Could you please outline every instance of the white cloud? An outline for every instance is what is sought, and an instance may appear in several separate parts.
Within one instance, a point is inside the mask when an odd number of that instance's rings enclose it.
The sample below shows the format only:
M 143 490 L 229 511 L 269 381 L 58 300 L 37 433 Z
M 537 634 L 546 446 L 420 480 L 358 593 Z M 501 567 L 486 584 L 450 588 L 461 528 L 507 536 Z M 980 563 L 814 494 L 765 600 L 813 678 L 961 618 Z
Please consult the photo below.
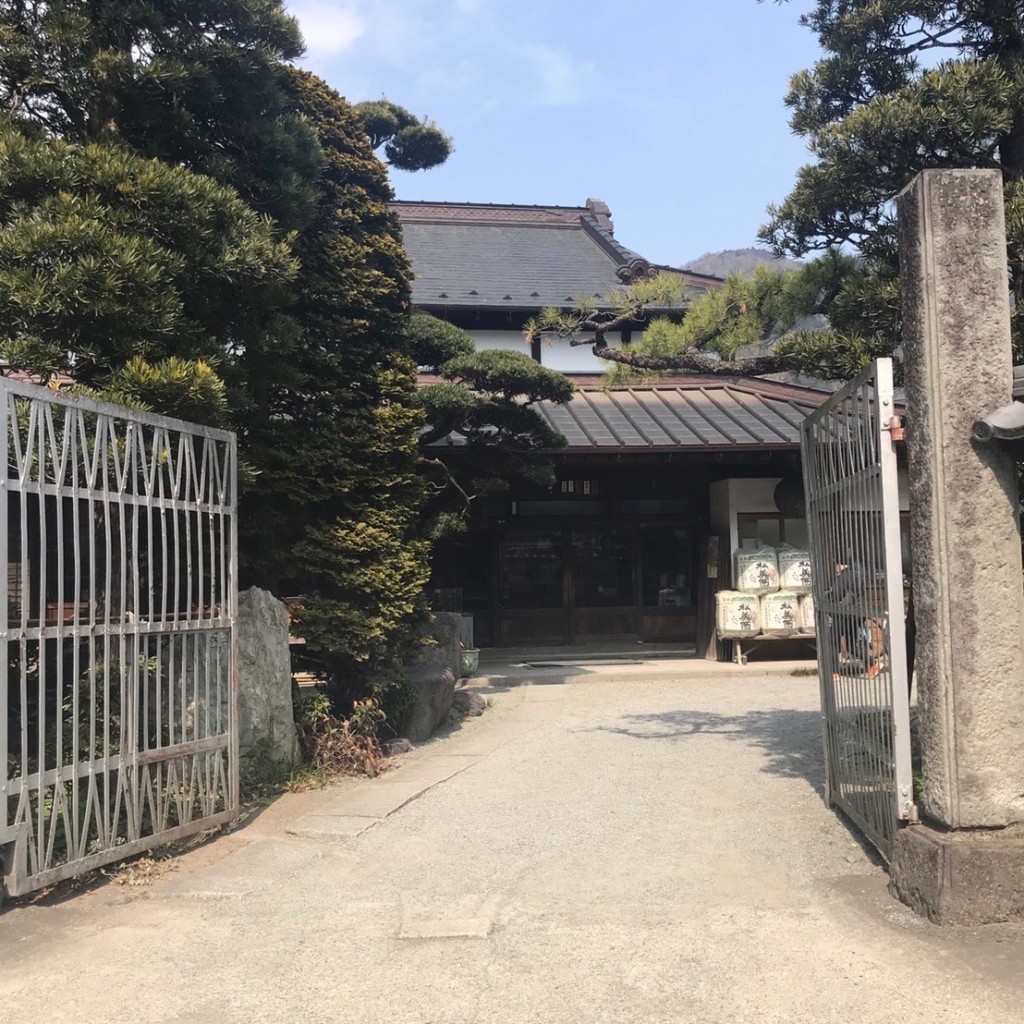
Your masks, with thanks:
M 529 63 L 536 88 L 535 102 L 542 106 L 564 106 L 578 103 L 586 97 L 596 76 L 596 67 L 593 62 L 579 59 L 566 51 L 539 44 L 532 44 L 517 48 L 517 52 Z
M 415 76 L 417 91 L 424 95 L 452 93 L 468 94 L 479 89 L 482 76 L 480 65 L 468 58 L 454 61 L 431 63 Z
M 329 0 L 299 0 L 289 5 L 289 12 L 298 18 L 308 51 L 312 54 L 339 53 L 349 49 L 365 32 L 367 27 L 363 18 L 349 7 Z

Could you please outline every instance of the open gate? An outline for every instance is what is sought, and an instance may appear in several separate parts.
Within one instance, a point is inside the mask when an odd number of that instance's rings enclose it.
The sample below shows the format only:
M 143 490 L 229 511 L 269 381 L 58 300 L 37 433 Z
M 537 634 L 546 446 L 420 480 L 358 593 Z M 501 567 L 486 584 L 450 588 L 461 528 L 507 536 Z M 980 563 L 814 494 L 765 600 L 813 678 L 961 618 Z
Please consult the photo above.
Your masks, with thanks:
M 844 811 L 888 859 L 898 824 L 915 816 L 911 760 L 904 597 L 895 438 L 899 423 L 895 413 L 892 360 L 881 358 L 806 419 L 802 427 L 802 458 L 814 575 L 813 592 L 817 627 L 826 766 L 826 800 Z
M 6 893 L 17 895 L 225 822 L 238 813 L 236 638 L 236 445 L 230 433 L 65 395 L 40 386 L 0 379 L 0 430 L 4 454 L 0 475 L 0 607 L 6 607 L 0 679 L 0 849 Z

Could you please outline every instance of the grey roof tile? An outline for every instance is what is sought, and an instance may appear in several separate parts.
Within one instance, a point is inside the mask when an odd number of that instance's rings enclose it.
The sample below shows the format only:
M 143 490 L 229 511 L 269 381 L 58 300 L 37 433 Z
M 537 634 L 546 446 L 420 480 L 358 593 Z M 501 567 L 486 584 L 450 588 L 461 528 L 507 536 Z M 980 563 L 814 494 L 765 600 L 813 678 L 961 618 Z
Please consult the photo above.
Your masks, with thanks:
M 607 295 L 622 282 L 615 275 L 618 265 L 583 232 L 568 227 L 523 225 L 476 225 L 408 223 L 403 228 L 404 245 L 414 268 L 413 301 L 418 306 L 452 305 L 537 307 L 562 306 L 582 295 Z
M 580 388 L 568 405 L 560 407 L 544 402 L 536 407 L 552 426 L 566 436 L 570 451 L 610 449 L 637 451 L 656 449 L 696 448 L 700 449 L 773 446 L 795 447 L 799 445 L 799 421 L 817 406 L 813 397 L 801 402 L 762 396 L 753 387 L 738 388 L 716 381 L 684 385 L 602 389 Z
M 829 397 L 828 393 L 757 379 L 689 376 L 658 383 L 607 388 L 591 383 L 589 375 L 583 375 L 572 400 L 564 405 L 542 402 L 536 406 L 541 415 L 567 439 L 569 454 L 606 451 L 629 452 L 680 450 L 718 450 L 755 449 L 765 447 L 798 448 L 800 441 L 800 425 L 805 417 Z M 446 446 L 460 446 L 465 439 L 453 436 L 437 443 Z
M 617 272 L 643 259 L 615 239 L 606 206 L 591 199 L 586 207 L 544 207 L 402 202 L 391 204 L 402 223 L 404 245 L 414 272 L 412 303 L 431 309 L 490 308 L 538 309 L 547 306 L 572 306 L 580 296 L 606 298 L 623 283 Z M 681 275 L 694 292 L 717 286 L 719 280 L 660 267 L 656 269 Z

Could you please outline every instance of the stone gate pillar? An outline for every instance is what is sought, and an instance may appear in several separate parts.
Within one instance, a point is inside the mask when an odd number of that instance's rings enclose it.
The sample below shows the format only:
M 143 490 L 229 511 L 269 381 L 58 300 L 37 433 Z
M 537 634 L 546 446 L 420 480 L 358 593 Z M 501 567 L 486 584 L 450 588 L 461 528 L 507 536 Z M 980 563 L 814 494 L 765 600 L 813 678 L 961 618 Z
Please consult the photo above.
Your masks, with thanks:
M 981 446 L 972 441 L 972 423 L 1011 400 L 1012 365 L 1002 178 L 996 170 L 931 170 L 920 173 L 898 199 L 907 403 L 914 602 L 917 630 L 917 685 L 924 786 L 921 808 L 926 824 L 901 831 L 892 861 L 893 888 L 902 898 L 937 921 L 969 923 L 1024 914 L 1024 845 L 1013 826 L 1024 821 L 1024 600 L 1014 459 L 997 445 Z

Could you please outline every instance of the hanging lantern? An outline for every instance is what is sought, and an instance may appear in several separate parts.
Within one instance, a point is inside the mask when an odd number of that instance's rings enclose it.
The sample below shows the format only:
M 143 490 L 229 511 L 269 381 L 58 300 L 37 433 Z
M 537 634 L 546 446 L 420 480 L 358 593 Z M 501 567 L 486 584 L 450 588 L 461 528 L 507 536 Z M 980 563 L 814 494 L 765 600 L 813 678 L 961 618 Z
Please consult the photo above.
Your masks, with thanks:
M 796 518 L 803 518 L 806 514 L 806 505 L 802 478 L 796 475 L 789 475 L 782 478 L 774 490 L 774 500 L 776 507 L 780 513 L 786 516 Z

